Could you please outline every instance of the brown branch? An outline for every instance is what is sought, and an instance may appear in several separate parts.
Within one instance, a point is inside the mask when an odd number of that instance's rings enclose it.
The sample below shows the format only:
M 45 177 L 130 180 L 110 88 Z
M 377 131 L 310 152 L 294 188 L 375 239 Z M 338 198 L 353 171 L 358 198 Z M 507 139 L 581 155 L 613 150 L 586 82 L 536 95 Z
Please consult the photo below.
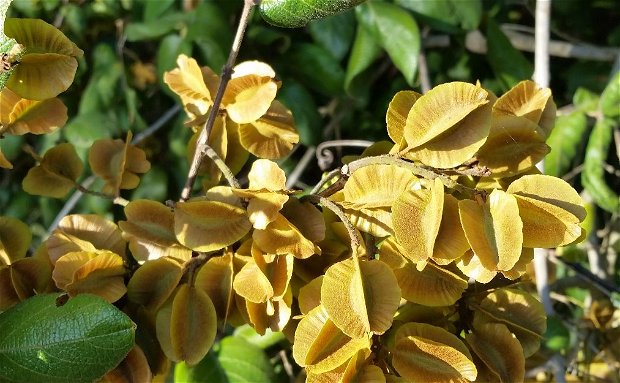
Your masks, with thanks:
M 205 123 L 197 141 L 195 153 L 191 163 L 186 182 L 181 194 L 180 201 L 188 201 L 202 160 L 206 154 L 205 146 L 207 145 L 210 134 L 216 118 L 219 113 L 220 106 L 227 84 L 231 77 L 234 63 L 235 63 L 246 28 L 249 22 L 249 15 L 252 8 L 260 2 L 259 0 L 245 0 L 244 5 L 235 36 L 229 55 L 228 60 L 223 68 L 216 95 L 207 120 Z

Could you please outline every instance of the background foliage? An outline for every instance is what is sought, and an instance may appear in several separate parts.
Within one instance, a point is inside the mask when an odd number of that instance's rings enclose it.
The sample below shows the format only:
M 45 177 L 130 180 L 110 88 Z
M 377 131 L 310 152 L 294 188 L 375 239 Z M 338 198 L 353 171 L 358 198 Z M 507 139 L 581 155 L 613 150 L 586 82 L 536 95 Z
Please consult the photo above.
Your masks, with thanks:
M 479 82 L 499 95 L 533 74 L 533 54 L 513 47 L 509 41 L 533 35 L 533 1 L 394 0 L 370 1 L 339 15 L 311 22 L 307 27 L 296 29 L 277 28 L 266 23 L 258 14 L 253 15 L 238 60 L 257 59 L 271 64 L 283 83 L 278 98 L 292 110 L 302 142 L 281 165 L 298 188 L 313 186 L 323 171 L 315 160 L 307 161 L 321 142 L 336 139 L 359 139 L 374 141 L 387 139 L 384 116 L 388 104 L 395 92 L 453 81 Z M 0 214 L 21 219 L 34 229 L 34 248 L 53 228 L 57 216 L 67 201 L 33 196 L 22 192 L 22 179 L 35 162 L 23 149 L 40 153 L 60 142 L 72 142 L 83 161 L 92 142 L 101 138 L 123 138 L 131 130 L 136 137 L 158 123 L 164 126 L 140 142 L 152 166 L 137 188 L 122 195 L 129 200 L 147 198 L 161 201 L 179 196 L 188 169 L 187 148 L 190 132 L 182 125 L 186 117 L 179 112 L 176 98 L 162 81 L 163 73 L 173 68 L 178 55 L 184 53 L 217 70 L 225 63 L 242 1 L 223 0 L 143 0 L 44 1 L 14 0 L 8 16 L 40 18 L 54 24 L 84 51 L 73 86 L 60 96 L 69 109 L 70 120 L 64 128 L 44 136 L 10 136 L 0 141 L 2 151 L 15 167 L 12 171 L 0 170 Z M 545 347 L 535 368 L 545 365 L 554 353 L 562 355 L 579 379 L 595 379 L 609 373 L 598 353 L 603 350 L 620 360 L 618 301 L 620 234 L 617 192 L 620 188 L 618 112 L 620 96 L 606 96 L 607 103 L 600 103 L 601 93 L 620 94 L 620 77 L 612 75 L 620 64 L 620 5 L 614 0 L 554 0 L 551 21 L 552 40 L 589 48 L 583 57 L 551 57 L 551 85 L 560 116 L 548 143 L 553 149 L 546 161 L 546 171 L 571 183 L 590 202 L 589 239 L 582 244 L 556 250 L 562 257 L 549 275 L 557 314 L 549 318 Z M 248 327 L 226 335 L 199 365 L 191 369 L 181 365 L 174 370 L 175 379 L 189 380 L 207 370 L 215 381 L 248 381 L 262 375 L 265 381 L 288 381 L 285 339 L 277 333 L 259 337 Z M 72 213 L 95 213 L 115 220 L 123 217 L 123 210 L 104 199 L 83 195 Z M 359 153 L 359 149 L 336 149 L 335 156 Z M 234 360 L 242 355 L 252 366 Z

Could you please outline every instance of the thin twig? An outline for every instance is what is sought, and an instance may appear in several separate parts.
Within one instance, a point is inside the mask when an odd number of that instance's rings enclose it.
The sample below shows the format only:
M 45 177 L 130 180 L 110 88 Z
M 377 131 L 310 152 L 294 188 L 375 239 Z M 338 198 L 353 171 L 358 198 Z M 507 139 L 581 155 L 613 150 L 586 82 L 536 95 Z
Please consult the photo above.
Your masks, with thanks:
M 91 190 L 84 187 L 80 184 L 76 182 L 74 186 L 79 191 L 84 194 L 88 194 L 92 195 L 111 200 L 115 204 L 122 206 L 126 206 L 129 202 L 129 201 L 120 196 L 116 196 L 104 193 Z
M 320 180 L 313 188 L 310 192 L 310 194 L 317 194 L 322 189 L 325 184 L 329 182 L 335 177 L 341 174 L 341 169 L 335 169 L 331 171 Z
M 185 201 L 189 199 L 202 160 L 206 154 L 205 149 L 213 126 L 216 118 L 219 114 L 219 109 L 227 84 L 231 77 L 234 64 L 236 60 L 246 28 L 249 22 L 249 14 L 253 7 L 261 1 L 257 0 L 245 0 L 244 5 L 235 36 L 226 64 L 223 68 L 215 98 L 208 117 L 197 141 L 196 148 L 190 167 L 185 185 L 181 194 L 180 201 Z
M 152 135 L 156 132 L 162 127 L 181 110 L 181 105 L 177 104 L 167 110 L 163 115 L 162 115 L 152 124 L 146 129 L 142 131 L 135 135 L 131 143 L 131 144 L 136 145 L 140 143 Z
M 224 160 L 220 157 L 214 149 L 207 145 L 204 145 L 205 155 L 209 157 L 215 164 L 222 173 L 226 179 L 230 186 L 237 189 L 241 187 L 239 182 L 234 175 L 229 167 L 225 164 Z
M 312 194 L 304 196 L 300 200 L 307 200 L 312 203 L 319 204 L 324 207 L 330 210 L 339 217 L 342 222 L 347 230 L 349 234 L 351 241 L 352 250 L 358 247 L 362 243 L 362 239 L 359 234 L 355 229 L 353 225 L 350 221 L 346 216 L 343 210 L 339 205 L 323 196 Z

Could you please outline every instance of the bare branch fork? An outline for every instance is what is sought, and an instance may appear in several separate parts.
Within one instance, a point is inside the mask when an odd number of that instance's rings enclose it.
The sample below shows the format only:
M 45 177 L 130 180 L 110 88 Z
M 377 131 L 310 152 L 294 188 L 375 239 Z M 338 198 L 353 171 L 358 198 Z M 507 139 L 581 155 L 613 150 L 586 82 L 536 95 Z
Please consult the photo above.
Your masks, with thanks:
M 180 201 L 185 201 L 189 199 L 194 184 L 196 179 L 197 173 L 203 158 L 207 155 L 207 145 L 210 134 L 216 118 L 218 115 L 221 102 L 226 88 L 232 74 L 232 70 L 238 54 L 249 20 L 250 12 L 252 8 L 260 3 L 260 0 L 244 0 L 244 5 L 235 36 L 227 61 L 222 71 L 216 95 L 207 120 L 198 138 L 194 155 L 191 163 L 186 182 L 181 194 Z

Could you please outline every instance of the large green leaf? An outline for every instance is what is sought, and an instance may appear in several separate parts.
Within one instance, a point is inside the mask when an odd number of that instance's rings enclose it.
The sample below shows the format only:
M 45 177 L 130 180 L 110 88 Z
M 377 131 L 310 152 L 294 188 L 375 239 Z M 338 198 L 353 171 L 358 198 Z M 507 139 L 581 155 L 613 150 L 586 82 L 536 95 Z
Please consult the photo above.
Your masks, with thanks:
M 616 214 L 620 208 L 620 202 L 618 194 L 606 183 L 605 176 L 605 171 L 602 164 L 606 162 L 607 155 L 612 139 L 614 129 L 617 129 L 617 124 L 614 120 L 607 118 L 601 118 L 596 123 L 589 138 L 586 150 L 585 157 L 584 166 L 581 179 L 585 188 L 592 197 L 595 203 L 605 210 Z
M 487 30 L 486 32 L 488 52 L 487 58 L 496 76 L 505 90 L 508 90 L 522 80 L 531 79 L 533 72 L 533 66 L 521 52 L 514 48 L 508 38 L 501 30 L 493 19 L 489 19 L 487 23 Z
M 143 22 L 129 22 L 125 31 L 126 32 L 127 40 L 132 42 L 137 41 L 154 39 L 162 36 L 174 30 L 183 26 L 187 18 L 186 14 L 179 12 L 172 13 L 169 13 L 161 17 Z M 146 4 L 159 3 L 159 1 L 150 1 Z
M 350 55 L 346 71 L 344 86 L 347 93 L 353 97 L 358 98 L 362 98 L 367 93 L 371 83 L 366 76 L 361 76 L 381 54 L 381 47 L 374 38 L 371 33 L 361 26 L 358 26 L 355 39 L 353 45 Z
M 396 4 L 400 5 L 415 12 L 423 20 L 433 27 L 448 32 L 453 32 L 458 31 L 458 27 L 467 30 L 472 30 L 477 28 L 480 22 L 482 14 L 482 4 L 481 0 L 396 0 Z
M 306 0 L 302 1 L 296 0 L 263 0 L 260 5 L 260 11 L 263 18 L 268 22 L 277 26 L 289 28 L 296 28 L 305 26 L 310 21 L 327 17 L 349 9 L 366 0 Z
M 351 46 L 355 32 L 355 16 L 353 11 L 341 13 L 330 17 L 313 21 L 308 26 L 309 31 L 316 43 L 321 45 L 327 50 L 338 60 L 342 60 L 345 56 Z
M 176 364 L 174 375 L 176 381 L 188 383 L 196 383 L 200 382 L 211 383 L 240 383 L 273 382 L 275 377 L 272 365 L 263 350 L 241 338 L 229 336 L 222 339 L 202 361 L 195 366 L 189 367 L 183 363 Z
M 278 99 L 291 110 L 294 117 L 295 126 L 300 136 L 300 143 L 307 146 L 318 145 L 321 139 L 321 116 L 319 115 L 317 106 L 311 94 L 304 86 L 292 79 L 284 79 L 282 88 L 278 91 Z
M 582 144 L 584 136 L 588 126 L 586 115 L 580 111 L 576 111 L 570 114 L 558 117 L 556 121 L 555 126 L 547 140 L 547 144 L 551 147 L 551 151 L 545 158 L 544 166 L 545 168 L 545 173 L 553 176 L 560 177 L 570 170 L 574 159 Z
M 15 382 L 93 382 L 119 364 L 133 346 L 136 326 L 125 314 L 101 298 L 93 295 L 79 295 L 68 300 L 64 305 L 58 301 L 59 294 L 35 296 L 18 304 L 0 315 L 0 381 Z
M 344 72 L 339 64 L 328 51 L 318 45 L 306 43 L 300 43 L 290 50 L 287 59 L 289 65 L 292 71 L 298 75 L 298 79 L 303 82 L 309 87 L 328 96 L 338 95 L 342 92 L 344 80 Z
M 360 24 L 370 32 L 378 43 L 385 49 L 395 65 L 404 76 L 409 85 L 413 86 L 414 79 L 417 71 L 418 60 L 418 56 L 420 48 L 420 33 L 415 19 L 404 9 L 393 4 L 380 2 L 369 2 L 363 4 L 356 8 L 357 17 Z

